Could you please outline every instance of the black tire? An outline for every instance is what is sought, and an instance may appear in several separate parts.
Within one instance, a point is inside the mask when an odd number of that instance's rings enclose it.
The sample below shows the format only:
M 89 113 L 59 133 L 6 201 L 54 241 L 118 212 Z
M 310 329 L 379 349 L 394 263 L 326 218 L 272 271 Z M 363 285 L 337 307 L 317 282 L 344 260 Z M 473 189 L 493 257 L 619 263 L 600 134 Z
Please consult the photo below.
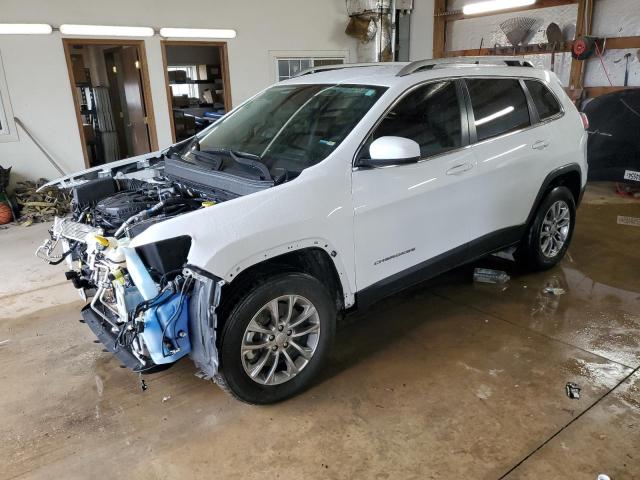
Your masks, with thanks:
M 542 201 L 537 210 L 534 218 L 521 244 L 516 251 L 516 259 L 526 268 L 533 271 L 537 271 L 550 269 L 560 261 L 564 256 L 569 246 L 574 230 L 576 214 L 575 200 L 570 190 L 566 187 L 562 186 L 558 186 L 549 191 Z M 568 208 L 570 217 L 568 233 L 561 248 L 549 255 L 544 253 L 541 243 L 541 238 L 544 220 L 550 209 L 557 202 L 563 202 Z
M 326 287 L 314 277 L 301 273 L 287 273 L 264 278 L 255 283 L 231 308 L 221 333 L 219 353 L 220 363 L 219 373 L 215 379 L 221 388 L 243 402 L 254 404 L 268 404 L 278 402 L 293 396 L 308 388 L 326 360 L 335 332 L 336 306 Z M 287 295 L 295 295 L 303 297 L 312 303 L 318 313 L 319 329 L 315 351 L 304 367 L 294 376 L 280 384 L 270 385 L 259 383 L 248 375 L 243 364 L 244 358 L 241 354 L 242 343 L 248 326 L 252 319 L 263 307 L 274 299 Z

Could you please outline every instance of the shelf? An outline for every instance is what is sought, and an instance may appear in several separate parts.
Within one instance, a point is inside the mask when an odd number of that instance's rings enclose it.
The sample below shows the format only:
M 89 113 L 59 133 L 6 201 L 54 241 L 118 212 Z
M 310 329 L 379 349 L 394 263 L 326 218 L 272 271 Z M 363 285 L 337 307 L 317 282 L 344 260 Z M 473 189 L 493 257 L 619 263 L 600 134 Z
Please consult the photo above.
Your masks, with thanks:
M 540 44 L 532 44 L 520 46 L 498 46 L 491 48 L 470 49 L 464 50 L 449 51 L 445 52 L 444 57 L 475 56 L 485 56 L 489 55 L 498 56 L 519 56 L 523 55 L 558 54 L 571 52 L 573 42 L 567 41 L 557 45 L 554 51 L 553 45 L 548 43 Z
M 216 80 L 220 80 L 221 82 L 221 79 L 213 79 L 215 80 L 200 80 L 178 81 L 170 81 L 169 84 L 172 85 L 180 85 L 199 84 L 215 84 Z

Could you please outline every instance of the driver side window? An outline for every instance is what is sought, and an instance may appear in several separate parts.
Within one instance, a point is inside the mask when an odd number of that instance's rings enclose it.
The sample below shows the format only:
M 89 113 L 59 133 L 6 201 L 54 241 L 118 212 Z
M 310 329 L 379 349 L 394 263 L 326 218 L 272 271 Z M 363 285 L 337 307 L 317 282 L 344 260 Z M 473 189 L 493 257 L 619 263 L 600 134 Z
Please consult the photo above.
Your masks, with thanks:
M 370 145 L 375 139 L 385 136 L 395 136 L 407 138 L 415 141 L 420 145 L 421 158 L 437 155 L 459 147 L 462 143 L 461 114 L 455 81 L 441 81 L 421 86 L 401 99 L 386 116 L 374 131 L 366 143 L 362 154 L 368 158 Z

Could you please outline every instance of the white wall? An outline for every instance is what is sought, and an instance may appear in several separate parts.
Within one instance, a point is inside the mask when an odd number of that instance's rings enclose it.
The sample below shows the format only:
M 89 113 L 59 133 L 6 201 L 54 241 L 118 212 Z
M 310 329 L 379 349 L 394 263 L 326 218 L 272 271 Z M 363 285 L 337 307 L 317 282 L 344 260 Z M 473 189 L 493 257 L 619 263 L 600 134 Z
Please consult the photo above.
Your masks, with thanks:
M 433 58 L 433 26 L 434 0 L 414 0 L 414 8 L 411 15 L 410 40 L 410 46 L 409 59 L 412 61 L 416 60 L 429 59 Z
M 179 2 L 150 0 L 112 0 L 108 2 L 93 0 L 1 0 L 1 22 L 6 23 L 44 22 L 56 26 L 65 23 L 119 25 L 232 28 L 237 30 L 237 38 L 228 41 L 232 102 L 236 105 L 269 84 L 274 70 L 269 54 L 270 50 L 345 51 L 351 59 L 355 59 L 355 41 L 343 33 L 348 20 L 344 0 L 184 0 Z M 22 120 L 42 142 L 67 172 L 85 168 L 60 33 L 47 36 L 0 36 L 0 49 L 14 115 Z M 0 143 L 0 164 L 5 167 L 12 166 L 14 181 L 23 178 L 56 177 L 57 173 L 24 133 L 19 130 L 19 142 Z M 161 148 L 172 143 L 159 36 L 145 40 L 158 140 Z M 415 0 L 427 3 L 433 0 Z

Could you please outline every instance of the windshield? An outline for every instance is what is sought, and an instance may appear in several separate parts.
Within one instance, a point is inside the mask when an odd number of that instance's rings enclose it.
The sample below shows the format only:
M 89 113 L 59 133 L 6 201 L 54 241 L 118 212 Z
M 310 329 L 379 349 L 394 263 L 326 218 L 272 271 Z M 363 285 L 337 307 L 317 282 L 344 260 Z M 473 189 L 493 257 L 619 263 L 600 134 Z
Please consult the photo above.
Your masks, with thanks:
M 323 160 L 337 147 L 385 91 L 387 87 L 355 85 L 314 85 L 282 85 L 269 88 L 214 125 L 184 156 L 193 156 L 194 148 L 204 152 L 230 151 L 238 157 L 251 158 L 262 163 L 272 172 L 279 168 L 295 174 Z

